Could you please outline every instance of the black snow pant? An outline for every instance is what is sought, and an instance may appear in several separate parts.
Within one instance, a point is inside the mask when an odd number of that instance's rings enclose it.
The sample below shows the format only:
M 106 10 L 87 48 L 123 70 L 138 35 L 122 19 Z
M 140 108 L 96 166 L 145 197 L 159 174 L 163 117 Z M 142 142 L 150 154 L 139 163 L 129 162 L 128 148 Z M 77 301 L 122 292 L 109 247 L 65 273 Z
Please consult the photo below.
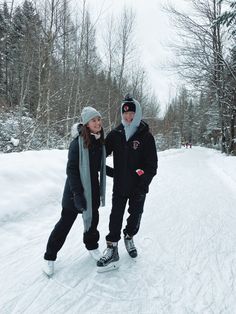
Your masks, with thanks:
M 56 260 L 58 251 L 61 249 L 72 226 L 78 214 L 78 211 L 69 209 L 63 208 L 61 213 L 61 217 L 55 226 L 49 237 L 46 250 L 44 257 L 46 260 L 50 260 L 54 261 Z M 99 220 L 99 215 L 98 208 L 93 208 L 93 215 L 92 222 L 91 226 L 89 230 L 83 234 L 83 241 L 85 246 L 88 250 L 92 250 L 98 248 L 99 234 L 97 228 Z
M 129 197 L 125 196 L 118 195 L 114 193 L 112 199 L 112 208 L 110 216 L 109 229 L 109 233 L 106 237 L 106 241 L 117 242 L 120 240 L 124 213 L 127 201 L 129 206 L 128 211 L 129 215 L 127 219 L 127 223 L 125 228 L 123 232 L 125 236 L 127 234 L 132 237 L 138 232 L 140 225 L 146 195 L 133 195 Z

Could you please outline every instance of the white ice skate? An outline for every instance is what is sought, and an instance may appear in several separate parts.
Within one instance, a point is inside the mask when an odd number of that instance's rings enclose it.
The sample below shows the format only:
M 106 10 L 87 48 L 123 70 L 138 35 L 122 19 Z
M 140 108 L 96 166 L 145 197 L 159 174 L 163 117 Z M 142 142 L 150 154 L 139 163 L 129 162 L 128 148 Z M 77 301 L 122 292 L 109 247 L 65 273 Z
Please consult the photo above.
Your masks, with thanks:
M 53 276 L 54 272 L 54 261 L 46 260 L 45 259 L 43 265 L 42 269 L 45 274 L 49 277 Z
M 99 249 L 97 248 L 98 249 L 90 250 L 89 249 L 89 253 L 92 258 L 96 261 L 98 261 L 102 256 L 102 255 Z

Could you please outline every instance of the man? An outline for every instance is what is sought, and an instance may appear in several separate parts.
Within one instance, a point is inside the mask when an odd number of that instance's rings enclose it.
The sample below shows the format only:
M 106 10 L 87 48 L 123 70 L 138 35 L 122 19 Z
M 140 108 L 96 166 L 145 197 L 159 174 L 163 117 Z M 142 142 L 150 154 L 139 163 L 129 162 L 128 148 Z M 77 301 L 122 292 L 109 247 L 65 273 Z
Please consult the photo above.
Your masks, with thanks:
M 120 125 L 114 129 L 107 135 L 106 142 L 106 151 L 108 156 L 113 152 L 114 168 L 108 168 L 107 174 L 114 177 L 112 204 L 112 208 L 110 216 L 109 229 L 109 233 L 106 237 L 107 244 L 107 248 L 104 254 L 97 263 L 97 271 L 101 272 L 117 268 L 119 259 L 118 248 L 118 242 L 121 237 L 121 232 L 124 213 L 127 201 L 129 206 L 128 211 L 129 215 L 125 229 L 123 230 L 125 246 L 129 255 L 133 258 L 137 257 L 137 250 L 134 244 L 133 238 L 139 230 L 145 199 L 149 189 L 149 185 L 156 173 L 157 167 L 157 153 L 154 139 L 147 124 L 141 120 L 142 116 L 141 108 L 139 102 L 127 95 L 121 105 L 121 115 L 122 121 Z

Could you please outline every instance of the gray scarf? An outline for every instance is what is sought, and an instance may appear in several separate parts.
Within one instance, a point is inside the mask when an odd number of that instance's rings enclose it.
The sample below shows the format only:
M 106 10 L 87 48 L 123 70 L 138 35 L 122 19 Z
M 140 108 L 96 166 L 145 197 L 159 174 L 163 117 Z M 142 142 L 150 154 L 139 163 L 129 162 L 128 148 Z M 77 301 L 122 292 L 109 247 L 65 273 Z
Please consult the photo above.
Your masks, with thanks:
M 90 174 L 89 157 L 89 149 L 84 147 L 84 142 L 82 136 L 78 136 L 79 150 L 79 167 L 81 180 L 84 190 L 84 194 L 86 201 L 87 206 L 86 211 L 84 211 L 82 215 L 84 224 L 84 228 L 86 232 L 90 229 L 92 220 L 92 191 Z M 100 194 L 101 206 L 105 206 L 105 200 L 106 178 L 106 156 L 105 147 L 103 144 L 102 151 L 102 156 L 100 172 Z

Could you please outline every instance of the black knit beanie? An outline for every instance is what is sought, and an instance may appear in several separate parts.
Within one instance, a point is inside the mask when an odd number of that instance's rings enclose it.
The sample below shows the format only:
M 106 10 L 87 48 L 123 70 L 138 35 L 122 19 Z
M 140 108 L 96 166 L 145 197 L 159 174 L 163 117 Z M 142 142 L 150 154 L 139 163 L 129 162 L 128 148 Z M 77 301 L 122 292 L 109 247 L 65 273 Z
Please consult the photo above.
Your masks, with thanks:
M 134 112 L 136 111 L 136 106 L 134 101 L 133 98 L 128 95 L 126 95 L 125 98 L 122 103 L 122 115 L 125 112 L 131 111 Z

